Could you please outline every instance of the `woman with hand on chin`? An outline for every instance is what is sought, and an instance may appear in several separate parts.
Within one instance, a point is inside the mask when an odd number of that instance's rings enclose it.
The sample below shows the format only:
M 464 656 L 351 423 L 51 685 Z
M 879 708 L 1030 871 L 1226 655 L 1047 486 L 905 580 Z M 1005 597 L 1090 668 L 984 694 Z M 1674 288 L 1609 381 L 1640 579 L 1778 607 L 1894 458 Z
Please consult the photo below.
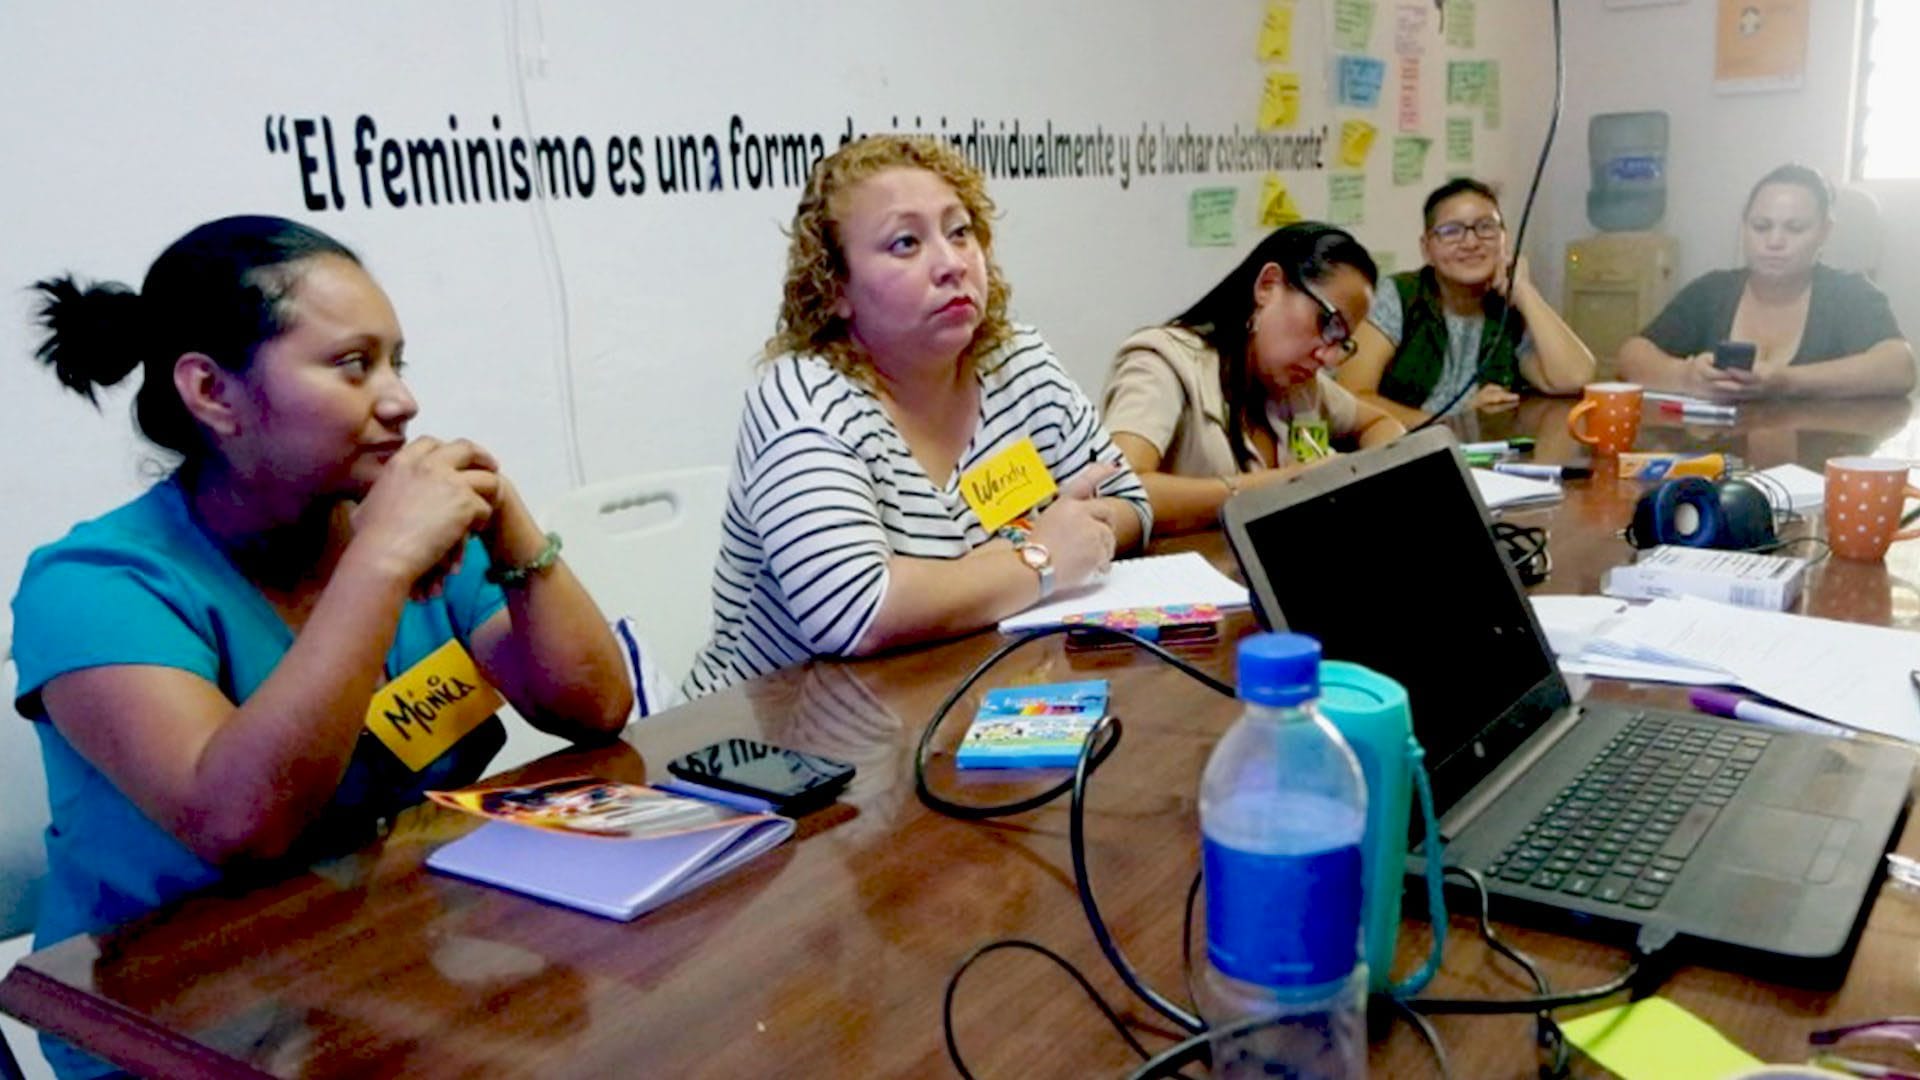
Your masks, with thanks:
M 618 734 L 632 701 L 621 659 L 605 623 L 490 454 L 472 442 L 406 435 L 417 405 L 401 377 L 402 331 L 386 296 L 350 251 L 318 231 L 274 217 L 235 217 L 207 223 L 174 242 L 153 264 L 140 291 L 64 277 L 38 283 L 48 335 L 38 354 L 68 387 L 87 397 L 142 368 L 135 412 L 144 435 L 181 458 L 178 468 L 139 497 L 33 554 L 13 603 L 19 707 L 41 738 L 53 816 L 37 943 L 104 930 L 242 870 L 296 864 L 368 842 L 382 821 L 431 790 L 475 781 L 505 739 L 482 678 L 545 731 L 599 741 Z M 442 705 L 399 726 L 383 718 L 382 689 L 452 642 L 472 660 Z M 64 1075 L 84 1075 L 103 1066 L 56 1044 L 48 1055 Z
M 1621 375 L 1649 387 L 1723 401 L 1784 397 L 1904 396 L 1915 386 L 1913 351 L 1901 333 L 1884 294 L 1861 275 L 1838 271 L 1818 263 L 1820 250 L 1831 230 L 1832 189 L 1822 174 L 1807 167 L 1788 164 L 1774 169 L 1749 193 L 1742 232 L 1747 269 L 1713 271 L 1688 284 L 1641 334 L 1623 343 L 1618 358 Z M 1714 367 L 1714 346 L 1726 341 L 1753 343 L 1757 352 L 1750 371 Z
M 1508 234 L 1493 189 L 1479 181 L 1461 177 L 1437 188 L 1425 201 L 1421 249 L 1427 265 L 1418 271 L 1393 275 L 1376 299 L 1370 323 L 1356 333 L 1356 354 L 1337 374 L 1342 385 L 1412 426 L 1436 412 L 1497 408 L 1514 404 L 1523 385 L 1545 394 L 1573 394 L 1593 378 L 1595 357 L 1532 283 L 1525 258 L 1520 258 L 1510 283 Z
M 1103 410 L 1107 426 L 1151 496 L 1156 525 L 1166 533 L 1214 527 L 1227 500 L 1241 488 L 1279 478 L 1331 455 L 1335 439 L 1370 448 L 1405 434 L 1404 425 L 1343 390 L 1326 370 L 1352 351 L 1351 328 L 1365 320 L 1377 271 L 1371 256 L 1350 234 L 1331 226 L 1306 221 L 1275 230 L 1207 294 L 1167 325 L 1139 331 L 1122 344 L 1108 377 Z
M 1152 521 L 1143 492 L 1098 424 L 1095 412 L 1036 332 L 1007 323 L 1008 290 L 992 258 L 992 208 L 981 177 L 955 150 L 923 137 L 873 136 L 852 143 L 816 164 L 793 221 L 784 299 L 763 377 L 745 400 L 714 584 L 715 628 L 683 687 L 690 698 L 816 656 L 856 656 L 976 630 L 1101 573 L 1114 555 L 1140 546 Z M 1012 503 L 999 496 L 1015 476 L 1035 485 Z M 1014 513 L 1021 516 L 1003 529 L 982 524 Z

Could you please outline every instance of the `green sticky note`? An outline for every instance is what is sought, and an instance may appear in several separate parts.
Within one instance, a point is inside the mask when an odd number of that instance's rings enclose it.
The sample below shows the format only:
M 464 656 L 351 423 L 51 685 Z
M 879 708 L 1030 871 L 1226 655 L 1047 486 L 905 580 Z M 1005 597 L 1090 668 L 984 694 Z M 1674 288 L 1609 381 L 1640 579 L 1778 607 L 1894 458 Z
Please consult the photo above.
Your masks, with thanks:
M 1568 1039 L 1590 1057 L 1625 1080 L 1721 1080 L 1758 1067 L 1763 1063 L 1730 1041 L 1710 1024 L 1664 997 L 1651 997 L 1629 1005 L 1602 1010 L 1559 1024 Z
M 1328 221 L 1337 225 L 1358 225 L 1364 223 L 1365 176 L 1360 173 L 1329 173 Z
M 1449 164 L 1470 164 L 1473 159 L 1473 123 L 1471 118 L 1449 116 L 1446 122 L 1446 159 Z
M 1474 60 L 1464 61 L 1454 60 L 1447 63 L 1447 103 L 1451 105 L 1479 105 L 1483 103 L 1488 73 L 1486 61 Z
M 1443 16 L 1447 43 L 1451 46 L 1471 49 L 1475 44 L 1476 0 L 1451 0 L 1445 5 Z
M 1383 277 L 1397 272 L 1398 266 L 1398 257 L 1396 253 L 1389 251 L 1375 250 L 1371 252 L 1379 275 Z
M 1392 181 L 1397 186 L 1407 186 L 1420 184 L 1424 178 L 1427 155 L 1432 141 L 1424 136 L 1403 136 L 1395 137 L 1393 146 Z
M 1373 0 L 1334 0 L 1334 36 L 1337 47 L 1343 50 L 1357 52 L 1366 50 L 1372 35 L 1375 7 Z
M 1189 221 L 1188 244 L 1193 247 L 1214 246 L 1231 246 L 1235 243 L 1234 226 L 1234 211 L 1237 198 L 1237 188 L 1204 188 L 1192 190 L 1189 199 Z

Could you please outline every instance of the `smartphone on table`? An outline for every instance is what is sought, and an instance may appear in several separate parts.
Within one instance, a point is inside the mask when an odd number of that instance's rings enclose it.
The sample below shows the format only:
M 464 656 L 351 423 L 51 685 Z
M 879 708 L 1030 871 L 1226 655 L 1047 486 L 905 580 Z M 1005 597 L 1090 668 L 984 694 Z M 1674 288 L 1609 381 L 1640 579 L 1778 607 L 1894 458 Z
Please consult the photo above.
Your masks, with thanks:
M 1717 369 L 1726 370 L 1731 369 L 1751 371 L 1754 364 L 1757 350 L 1753 343 L 1732 341 L 1724 341 L 1715 345 L 1712 364 Z
M 689 783 L 759 797 L 773 804 L 777 811 L 790 816 L 809 812 L 831 803 L 855 775 L 855 767 L 844 762 L 744 738 L 728 738 L 669 761 L 667 768 L 672 775 Z

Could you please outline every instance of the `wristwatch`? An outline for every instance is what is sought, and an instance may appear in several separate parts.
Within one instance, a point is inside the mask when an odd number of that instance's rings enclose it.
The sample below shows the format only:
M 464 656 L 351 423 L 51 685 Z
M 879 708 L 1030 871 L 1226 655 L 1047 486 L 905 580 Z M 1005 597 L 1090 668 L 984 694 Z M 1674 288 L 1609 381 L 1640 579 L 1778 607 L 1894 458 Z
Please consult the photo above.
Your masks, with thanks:
M 1041 543 L 1028 539 L 1016 545 L 1015 550 L 1025 565 L 1036 572 L 1039 582 L 1039 601 L 1045 601 L 1050 598 L 1055 589 L 1055 573 L 1050 551 Z

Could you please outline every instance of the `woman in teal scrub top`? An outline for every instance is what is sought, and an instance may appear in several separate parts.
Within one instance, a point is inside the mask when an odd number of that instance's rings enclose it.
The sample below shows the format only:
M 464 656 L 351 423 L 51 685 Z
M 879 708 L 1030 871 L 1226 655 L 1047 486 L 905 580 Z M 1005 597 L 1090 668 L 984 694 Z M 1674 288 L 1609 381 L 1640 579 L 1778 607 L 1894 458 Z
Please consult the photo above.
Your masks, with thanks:
M 629 711 L 632 693 L 607 625 L 489 452 L 470 441 L 407 434 L 418 407 L 402 377 L 403 334 L 388 298 L 349 250 L 316 230 L 274 217 L 233 217 L 202 225 L 177 241 L 154 262 L 140 290 L 57 278 L 37 284 L 47 335 L 37 354 L 67 386 L 86 397 L 142 369 L 134 410 L 144 435 L 180 458 L 176 470 L 138 497 L 34 553 L 13 602 L 18 709 L 38 730 L 50 785 L 49 870 L 36 937 L 41 944 L 119 924 L 236 872 L 278 869 L 371 840 L 380 822 L 432 789 L 476 780 L 505 738 L 484 680 L 542 729 L 579 740 L 614 737 Z M 85 1075 L 105 1067 L 55 1043 L 48 1056 L 63 1075 Z

